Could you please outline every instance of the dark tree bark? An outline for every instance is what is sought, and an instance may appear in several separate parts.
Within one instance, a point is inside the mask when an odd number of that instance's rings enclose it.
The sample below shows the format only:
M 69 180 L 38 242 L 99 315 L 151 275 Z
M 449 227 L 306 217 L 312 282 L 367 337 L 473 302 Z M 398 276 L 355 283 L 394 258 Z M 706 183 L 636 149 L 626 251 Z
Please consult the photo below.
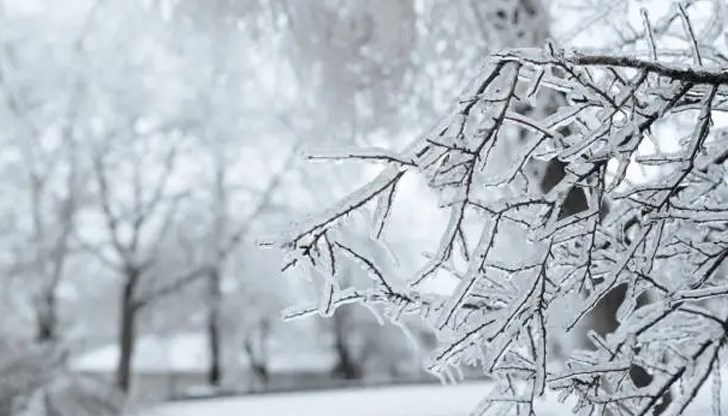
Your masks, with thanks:
M 256 378 L 261 383 L 263 390 L 267 386 L 270 380 L 270 373 L 268 367 L 268 338 L 270 334 L 270 322 L 267 320 L 263 320 L 260 325 L 256 334 L 255 329 L 246 337 L 243 345 L 248 357 L 252 371 Z
M 267 365 L 265 358 L 256 353 L 252 338 L 247 338 L 244 344 L 244 347 L 249 357 L 250 361 L 250 365 L 253 372 L 256 378 L 262 385 L 265 388 L 269 382 L 269 373 Z
M 221 356 L 222 350 L 220 320 L 220 304 L 221 300 L 220 279 L 220 272 L 218 268 L 214 268 L 211 272 L 208 278 L 210 300 L 207 321 L 207 330 L 208 342 L 210 353 L 210 360 L 208 372 L 208 381 L 211 386 L 219 386 L 222 378 Z
M 363 369 L 361 363 L 355 357 L 351 347 L 347 341 L 349 333 L 348 328 L 351 324 L 350 319 L 350 311 L 345 307 L 340 307 L 333 316 L 334 349 L 338 359 L 336 367 L 334 369 L 334 374 L 347 380 L 363 378 Z
M 132 362 L 136 337 L 136 322 L 138 306 L 135 300 L 135 289 L 141 275 L 141 271 L 137 269 L 129 269 L 126 276 L 121 303 L 121 308 L 119 338 L 118 342 L 120 350 L 116 379 L 117 386 L 122 392 L 127 393 L 131 390 L 131 386 Z
M 58 338 L 57 298 L 56 295 L 55 290 L 50 290 L 43 296 L 38 307 L 37 316 L 37 326 L 36 341 L 39 343 L 55 343 Z

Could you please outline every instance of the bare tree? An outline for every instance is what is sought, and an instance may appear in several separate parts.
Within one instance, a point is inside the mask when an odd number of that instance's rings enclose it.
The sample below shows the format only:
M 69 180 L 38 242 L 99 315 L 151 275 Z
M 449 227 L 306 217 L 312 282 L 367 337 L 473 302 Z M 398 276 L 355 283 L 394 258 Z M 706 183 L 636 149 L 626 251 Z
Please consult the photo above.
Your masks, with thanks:
M 163 279 L 161 284 L 152 284 L 146 280 L 151 278 L 148 272 L 158 259 L 160 247 L 166 236 L 170 226 L 174 224 L 176 212 L 185 193 L 170 193 L 170 181 L 176 166 L 178 149 L 173 144 L 166 152 L 161 169 L 152 180 L 143 161 L 143 154 L 151 149 L 143 147 L 131 152 L 131 159 L 125 161 L 131 170 L 129 177 L 125 178 L 117 173 L 112 181 L 109 172 L 112 153 L 107 149 L 98 149 L 93 157 L 94 174 L 97 185 L 101 212 L 109 239 L 108 245 L 101 246 L 85 244 L 102 261 L 111 267 L 122 276 L 122 290 L 120 300 L 119 342 L 120 354 L 116 376 L 116 383 L 121 390 L 128 392 L 131 380 L 131 364 L 136 336 L 136 321 L 140 310 L 161 297 L 170 295 L 210 273 L 212 267 L 208 264 L 190 265 L 190 269 L 170 278 Z M 132 193 L 130 203 L 114 194 L 112 190 L 113 184 L 125 179 L 129 180 Z M 131 140 L 131 144 L 145 142 L 138 138 Z
M 36 315 L 36 339 L 40 342 L 56 342 L 59 337 L 59 323 L 57 294 L 71 250 L 71 238 L 75 228 L 75 217 L 79 207 L 78 177 L 81 164 L 78 159 L 77 142 L 74 132 L 79 123 L 79 113 L 82 106 L 84 85 L 80 72 L 75 68 L 58 65 L 57 71 L 71 79 L 61 89 L 63 93 L 52 96 L 57 90 L 47 91 L 32 84 L 34 79 L 25 79 L 22 74 L 27 72 L 36 75 L 42 70 L 33 61 L 17 51 L 15 42 L 7 41 L 2 44 L 0 56 L 4 64 L 0 66 L 0 79 L 2 83 L 3 103 L 13 122 L 12 137 L 24 158 L 24 166 L 27 177 L 27 193 L 32 222 L 32 247 L 33 257 L 27 265 L 21 266 L 38 282 L 33 302 Z M 84 61 L 82 46 L 88 34 L 95 8 L 93 3 L 83 18 L 78 32 L 49 44 L 43 41 L 32 44 L 28 49 L 45 51 L 55 48 L 67 48 L 69 54 L 79 61 Z M 39 101 L 46 99 L 58 108 L 48 117 Z M 60 138 L 60 144 L 49 146 L 46 136 L 56 133 Z
M 64 268 L 71 250 L 71 239 L 75 226 L 75 215 L 78 208 L 77 187 L 77 173 L 78 165 L 75 153 L 75 145 L 68 143 L 68 172 L 65 182 L 65 197 L 60 197 L 54 211 L 49 218 L 57 222 L 57 230 L 54 237 L 49 236 L 47 222 L 43 218 L 48 218 L 43 210 L 44 181 L 34 174 L 31 178 L 32 184 L 30 188 L 33 214 L 33 221 L 35 232 L 35 242 L 38 249 L 38 258 L 35 265 L 41 269 L 39 275 L 48 277 L 43 279 L 37 300 L 37 328 L 36 339 L 40 342 L 56 342 L 59 337 L 59 324 L 57 294 L 64 272 Z M 55 238 L 54 242 L 49 246 L 48 240 Z
M 226 259 L 247 239 L 255 222 L 260 220 L 270 206 L 274 195 L 279 189 L 283 176 L 289 172 L 298 155 L 298 145 L 294 145 L 292 150 L 279 170 L 273 174 L 270 180 L 260 192 L 256 192 L 251 196 L 252 207 L 244 218 L 235 220 L 229 213 L 229 195 L 231 188 L 227 178 L 228 167 L 223 154 L 217 153 L 214 159 L 214 195 L 212 201 L 213 222 L 211 231 L 213 252 L 210 262 L 211 268 L 207 278 L 208 310 L 206 327 L 211 356 L 208 378 L 211 385 L 218 385 L 222 379 L 221 357 L 222 351 L 221 311 L 224 299 L 221 289 L 221 282 L 224 272 Z M 267 372 L 264 367 L 264 360 L 255 358 L 260 354 L 256 353 L 260 348 L 253 348 L 251 339 L 245 339 L 245 349 L 257 372 L 261 375 L 261 379 L 267 379 Z M 260 331 L 269 332 L 264 328 L 270 325 L 262 321 Z

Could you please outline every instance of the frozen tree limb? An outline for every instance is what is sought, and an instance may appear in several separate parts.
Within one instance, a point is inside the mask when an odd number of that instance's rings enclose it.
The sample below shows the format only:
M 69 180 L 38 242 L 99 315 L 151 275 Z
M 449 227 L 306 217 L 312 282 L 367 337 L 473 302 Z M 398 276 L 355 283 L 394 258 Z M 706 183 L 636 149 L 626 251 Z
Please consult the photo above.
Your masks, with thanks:
M 334 289 L 325 294 L 331 310 L 344 303 L 360 303 L 389 318 L 405 313 L 419 316 L 431 325 L 441 344 L 428 369 L 446 380 L 455 377 L 462 366 L 479 366 L 499 383 L 497 389 L 481 403 L 475 414 L 501 410 L 506 414 L 532 414 L 534 400 L 548 388 L 576 398 L 576 414 L 646 415 L 658 411 L 680 415 L 717 367 L 728 333 L 728 285 L 723 265 L 728 253 L 726 222 L 728 207 L 725 137 L 713 126 L 714 113 L 728 110 L 728 72 L 711 64 L 684 6 L 680 5 L 654 26 L 643 11 L 645 55 L 558 49 L 552 44 L 542 49 L 512 49 L 493 54 L 445 121 L 402 152 L 351 151 L 337 157 L 381 161 L 390 165 L 376 178 L 319 215 L 297 227 L 281 245 L 293 259 L 284 269 L 305 263 L 327 279 L 337 279 L 334 265 L 342 255 L 357 258 L 377 278 L 371 287 Z M 450 218 L 424 268 L 412 272 L 408 285 L 400 290 L 364 253 L 348 248 L 341 219 L 355 212 L 363 212 L 375 201 L 387 200 L 386 211 L 395 203 L 394 187 L 404 175 L 423 175 L 432 191 L 439 195 Z M 560 368 L 551 357 L 554 329 L 573 331 L 619 287 L 626 292 L 617 313 L 616 327 L 610 334 L 589 333 L 594 350 L 574 352 Z M 666 58 L 656 44 L 677 19 L 682 22 L 688 47 L 684 56 Z M 543 159 L 560 162 L 565 171 L 552 187 L 540 192 L 534 187 L 531 166 Z M 420 289 L 426 280 L 437 280 L 443 273 L 460 279 L 454 292 L 424 301 Z M 588 206 L 577 213 L 566 209 L 575 189 L 585 191 Z M 387 218 L 379 208 L 371 226 L 376 237 Z M 545 104 L 554 93 L 567 97 L 562 108 Z M 311 307 L 287 314 L 293 318 L 317 311 Z M 633 372 L 644 371 L 646 381 L 637 382 Z M 538 111 L 523 111 L 525 99 Z M 668 155 L 659 150 L 669 145 L 676 149 Z M 651 300 L 638 301 L 647 292 Z

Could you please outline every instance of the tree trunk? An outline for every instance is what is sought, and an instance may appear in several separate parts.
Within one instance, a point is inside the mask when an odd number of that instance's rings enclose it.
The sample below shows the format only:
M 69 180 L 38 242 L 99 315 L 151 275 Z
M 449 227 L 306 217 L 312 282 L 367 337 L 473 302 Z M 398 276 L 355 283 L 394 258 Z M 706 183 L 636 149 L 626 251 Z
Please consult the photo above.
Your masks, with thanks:
M 210 354 L 210 360 L 208 374 L 208 380 L 210 385 L 215 386 L 219 386 L 222 378 L 221 357 L 222 350 L 220 320 L 220 306 L 222 294 L 220 288 L 220 271 L 216 268 L 211 273 L 208 280 L 209 286 L 209 307 L 207 327 L 208 342 Z
M 49 290 L 42 298 L 40 301 L 42 303 L 38 306 L 37 319 L 37 326 L 36 341 L 39 343 L 55 343 L 58 338 L 58 333 L 57 302 L 55 290 Z
M 70 195 L 63 205 L 59 216 L 63 221 L 63 230 L 56 245 L 43 258 L 40 267 L 40 272 L 45 280 L 46 268 L 42 265 L 47 261 L 51 261 L 51 268 L 47 283 L 43 283 L 42 290 L 37 308 L 37 318 L 36 341 L 40 343 L 56 343 L 60 337 L 59 328 L 57 290 L 62 279 L 68 254 L 69 242 L 74 226 L 75 200 L 73 194 L 73 178 L 72 173 L 69 177 L 69 191 Z M 38 244 L 42 245 L 45 237 L 39 231 L 38 238 Z M 42 227 L 40 220 L 37 220 L 37 227 Z
M 251 369 L 256 379 L 260 384 L 262 390 L 265 389 L 269 382 L 269 373 L 267 365 L 267 359 L 266 352 L 264 348 L 265 338 L 265 334 L 261 333 L 259 334 L 259 347 L 257 351 L 254 344 L 255 340 L 255 335 L 246 337 L 243 345 L 248 357 Z
M 343 378 L 348 380 L 361 378 L 363 374 L 363 369 L 361 363 L 357 362 L 347 342 L 347 331 L 349 312 L 345 306 L 338 309 L 333 316 L 334 342 L 334 348 L 338 358 L 337 364 L 334 370 L 335 374 Z
M 140 276 L 140 272 L 136 270 L 132 270 L 127 273 L 126 281 L 121 301 L 121 309 L 119 337 L 118 341 L 120 352 L 116 376 L 116 383 L 118 388 L 126 394 L 130 391 L 131 386 L 132 366 L 132 362 L 136 338 L 136 321 L 138 309 L 134 297 L 136 284 Z

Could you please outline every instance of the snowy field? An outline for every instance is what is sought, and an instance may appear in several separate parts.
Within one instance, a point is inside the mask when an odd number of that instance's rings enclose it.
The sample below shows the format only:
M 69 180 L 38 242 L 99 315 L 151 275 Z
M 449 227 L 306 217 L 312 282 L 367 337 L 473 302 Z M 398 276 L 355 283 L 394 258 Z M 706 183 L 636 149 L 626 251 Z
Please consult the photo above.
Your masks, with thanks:
M 479 382 L 448 386 L 436 385 L 402 386 L 374 388 L 358 388 L 312 392 L 269 394 L 254 396 L 182 401 L 166 404 L 131 416 L 342 416 L 468 416 L 490 389 L 490 384 Z M 536 412 L 537 416 L 566 416 L 572 414 L 569 407 L 551 398 L 545 402 L 537 403 Z M 697 399 L 696 403 L 688 408 L 684 415 L 689 416 L 701 416 L 713 414 L 708 391 L 710 388 L 708 383 L 702 390 Z M 723 415 L 727 409 L 725 399 L 722 404 Z M 728 393 L 723 387 L 723 398 Z
M 247 397 L 186 401 L 163 405 L 139 416 L 306 416 L 453 416 L 468 415 L 490 388 L 487 383 L 466 383 L 454 386 L 430 385 L 351 389 L 329 391 L 277 394 L 271 394 Z M 550 406 L 538 414 L 545 416 L 557 416 L 569 414 L 563 406 L 560 413 L 558 407 Z

